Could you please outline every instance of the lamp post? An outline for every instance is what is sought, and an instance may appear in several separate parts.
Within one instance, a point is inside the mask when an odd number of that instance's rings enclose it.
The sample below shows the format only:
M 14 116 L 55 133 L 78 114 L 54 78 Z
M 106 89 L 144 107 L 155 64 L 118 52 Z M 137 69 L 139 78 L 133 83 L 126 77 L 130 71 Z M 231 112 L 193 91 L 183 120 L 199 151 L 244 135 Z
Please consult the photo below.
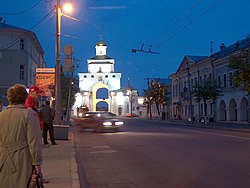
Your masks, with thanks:
M 55 86 L 55 124 L 60 125 L 61 123 L 61 73 L 60 54 L 60 46 L 61 28 L 61 16 L 63 15 L 71 19 L 75 20 L 79 21 L 78 20 L 67 15 L 62 13 L 61 7 L 60 0 L 57 0 L 56 7 L 55 5 L 56 13 L 56 57 L 55 76 L 55 81 L 56 79 Z M 72 8 L 71 4 L 67 3 L 65 5 L 64 3 L 63 9 L 66 11 L 64 12 L 69 12 L 73 9 Z
M 60 56 L 60 44 L 61 26 L 61 15 L 60 0 L 57 0 L 56 9 L 56 61 L 55 76 L 56 80 L 55 85 L 55 124 L 59 125 L 61 123 L 60 118 L 61 120 L 61 75 Z
M 192 97 L 191 89 L 190 76 L 190 66 L 188 62 L 187 63 L 187 67 L 186 65 L 188 77 L 188 84 L 189 98 L 189 104 L 190 116 L 190 120 L 193 125 L 193 112 Z

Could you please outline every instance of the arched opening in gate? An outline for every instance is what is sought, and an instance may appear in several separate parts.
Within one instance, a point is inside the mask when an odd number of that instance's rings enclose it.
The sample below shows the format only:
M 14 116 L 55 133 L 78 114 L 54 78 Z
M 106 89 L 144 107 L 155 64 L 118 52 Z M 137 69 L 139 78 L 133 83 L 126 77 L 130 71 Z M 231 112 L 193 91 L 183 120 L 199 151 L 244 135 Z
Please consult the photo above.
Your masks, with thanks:
M 99 111 L 108 111 L 108 106 L 107 102 L 101 101 L 102 102 L 98 102 L 96 105 L 96 110 Z
M 234 99 L 231 99 L 229 105 L 229 120 L 232 121 L 237 121 L 237 108 L 235 107 L 237 107 L 236 103 Z
M 109 98 L 108 93 L 108 89 L 106 88 L 99 88 L 96 92 L 96 99 L 104 99 L 102 100 L 107 99 Z
M 109 93 L 108 89 L 109 89 L 107 85 L 102 83 L 98 83 L 94 85 L 92 89 L 92 103 L 93 111 L 97 111 L 97 103 L 101 102 L 105 102 L 107 105 L 108 107 L 109 105 L 109 98 L 108 91 Z
M 226 105 L 223 99 L 221 102 L 220 100 L 219 111 L 219 120 L 222 121 L 226 121 L 227 120 L 226 109 Z
M 245 97 L 243 98 L 242 99 L 240 103 L 240 120 L 243 121 L 247 121 L 248 107 L 248 101 Z
M 122 115 L 122 106 L 118 106 L 118 115 Z

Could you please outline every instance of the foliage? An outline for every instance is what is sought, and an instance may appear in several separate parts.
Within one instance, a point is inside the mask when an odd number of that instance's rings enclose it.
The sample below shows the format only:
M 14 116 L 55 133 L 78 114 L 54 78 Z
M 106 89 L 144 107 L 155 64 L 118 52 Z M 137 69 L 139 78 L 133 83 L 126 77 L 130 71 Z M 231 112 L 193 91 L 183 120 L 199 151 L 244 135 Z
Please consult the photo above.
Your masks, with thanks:
M 151 84 L 152 86 L 153 98 L 157 104 L 163 105 L 166 104 L 167 95 L 165 94 L 167 94 L 163 86 L 158 82 L 158 83 L 154 81 L 153 80 Z
M 70 87 L 70 84 L 72 84 L 70 102 L 70 107 L 74 104 L 75 100 L 75 97 L 74 97 L 77 92 L 77 88 L 76 86 L 77 80 L 74 76 L 72 79 L 72 74 L 70 73 L 68 74 L 62 74 L 61 79 L 61 106 L 62 108 L 67 109 L 68 99 Z M 73 84 L 71 83 L 75 83 Z
M 215 102 L 218 96 L 222 96 L 222 92 L 218 86 L 217 85 L 216 81 L 212 81 L 209 79 L 200 84 L 198 83 L 193 86 L 193 88 L 192 95 L 196 98 L 197 102 L 203 101 L 204 105 L 205 115 L 207 115 L 207 101 L 209 100 L 213 100 L 211 101 Z
M 218 96 L 222 96 L 222 92 L 218 86 L 216 82 L 217 81 L 212 81 L 209 79 L 200 84 L 198 83 L 193 86 L 192 97 L 193 95 L 196 99 L 198 103 L 199 102 L 203 100 L 205 102 L 211 99 L 213 100 L 213 103 L 217 98 Z
M 229 67 L 236 70 L 233 75 L 233 78 L 234 84 L 236 87 L 241 86 L 243 90 L 248 92 L 249 94 L 250 92 L 250 49 L 243 49 L 238 56 L 232 56 L 230 59 Z

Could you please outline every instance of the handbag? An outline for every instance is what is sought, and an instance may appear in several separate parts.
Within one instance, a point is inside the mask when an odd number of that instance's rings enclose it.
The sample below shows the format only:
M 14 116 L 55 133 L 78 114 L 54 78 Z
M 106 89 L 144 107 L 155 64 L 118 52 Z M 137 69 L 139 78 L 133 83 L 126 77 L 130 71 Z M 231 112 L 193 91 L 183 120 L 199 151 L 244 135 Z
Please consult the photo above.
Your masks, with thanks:
M 42 180 L 42 177 L 40 173 L 37 174 L 36 170 L 34 169 L 32 172 L 31 178 L 28 188 L 44 188 Z

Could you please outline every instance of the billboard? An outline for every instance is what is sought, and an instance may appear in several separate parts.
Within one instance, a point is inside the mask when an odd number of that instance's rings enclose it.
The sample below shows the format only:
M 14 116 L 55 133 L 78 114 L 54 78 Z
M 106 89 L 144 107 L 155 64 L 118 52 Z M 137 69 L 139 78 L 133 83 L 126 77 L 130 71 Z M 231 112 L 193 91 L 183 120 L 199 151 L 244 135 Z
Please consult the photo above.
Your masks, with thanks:
M 40 98 L 42 98 L 44 100 L 50 100 L 51 97 L 55 97 L 55 68 L 36 68 L 36 86 L 43 92 L 39 94 Z

